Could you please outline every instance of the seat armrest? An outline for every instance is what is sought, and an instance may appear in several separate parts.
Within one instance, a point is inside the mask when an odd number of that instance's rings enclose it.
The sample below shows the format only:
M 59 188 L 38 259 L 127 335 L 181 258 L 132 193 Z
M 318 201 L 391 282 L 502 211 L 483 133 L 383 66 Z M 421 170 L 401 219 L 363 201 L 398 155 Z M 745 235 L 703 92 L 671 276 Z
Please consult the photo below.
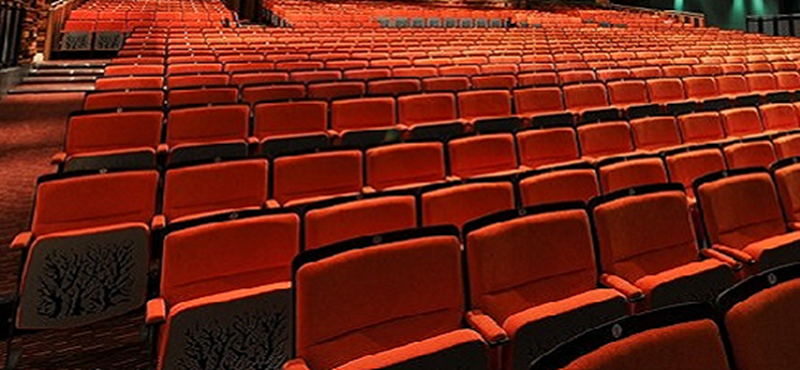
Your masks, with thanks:
M 461 178 L 457 176 L 446 176 L 445 181 L 448 182 L 460 182 L 461 180 Z
M 9 244 L 9 248 L 13 250 L 21 249 L 25 249 L 29 247 L 33 239 L 33 235 L 31 231 L 26 231 L 18 234 L 14 237 L 13 241 Z
M 645 295 L 643 291 L 624 279 L 618 276 L 610 274 L 604 274 L 600 276 L 600 281 L 603 286 L 615 289 L 625 295 L 629 302 L 637 302 L 645 299 Z
M 717 250 L 711 249 L 706 248 L 706 249 L 701 250 L 701 255 L 705 257 L 717 260 L 726 264 L 731 267 L 734 271 L 738 271 L 743 268 L 743 264 L 729 256 Z
M 398 130 L 402 132 L 404 132 L 409 130 L 409 128 L 407 125 L 403 124 L 396 124 L 395 127 Z
M 362 193 L 365 194 L 372 194 L 377 193 L 377 190 L 374 188 L 370 186 L 364 186 L 362 189 Z
M 282 369 L 283 370 L 310 370 L 308 366 L 304 360 L 299 358 L 295 358 L 297 359 L 293 359 L 289 360 L 283 364 Z
M 756 259 L 751 256 L 743 251 L 726 246 L 722 245 L 712 245 L 712 249 L 716 250 L 724 254 L 729 256 L 738 261 L 749 265 L 753 265 L 757 263 Z
M 146 325 L 155 325 L 163 323 L 166 319 L 167 310 L 166 307 L 166 303 L 164 299 L 159 297 L 148 301 L 146 305 L 146 319 L 145 321 Z
M 248 136 L 250 137 L 247 137 L 247 143 L 252 146 L 258 145 L 260 142 L 260 140 L 256 137 L 252 136 Z
M 163 143 L 162 143 L 157 146 L 157 153 L 159 156 L 163 156 L 168 154 L 169 152 L 169 147 L 167 144 Z
M 800 222 L 791 222 L 786 226 L 792 231 L 796 231 L 800 230 Z
M 58 152 L 51 156 L 50 163 L 52 165 L 61 165 L 66 162 L 67 157 L 67 153 L 65 152 Z
M 335 138 L 340 136 L 340 132 L 335 130 L 331 130 L 333 129 L 326 131 L 328 135 L 332 138 Z
M 276 209 L 281 208 L 281 207 L 280 203 L 276 200 L 272 199 L 268 199 L 265 203 L 265 207 L 268 209 Z
M 166 217 L 163 215 L 158 215 L 154 216 L 151 222 L 151 229 L 152 231 L 161 230 L 165 228 L 167 223 Z
M 466 320 L 470 327 L 478 332 L 486 341 L 491 347 L 502 345 L 510 341 L 507 332 L 492 318 L 478 310 L 474 310 L 466 313 Z

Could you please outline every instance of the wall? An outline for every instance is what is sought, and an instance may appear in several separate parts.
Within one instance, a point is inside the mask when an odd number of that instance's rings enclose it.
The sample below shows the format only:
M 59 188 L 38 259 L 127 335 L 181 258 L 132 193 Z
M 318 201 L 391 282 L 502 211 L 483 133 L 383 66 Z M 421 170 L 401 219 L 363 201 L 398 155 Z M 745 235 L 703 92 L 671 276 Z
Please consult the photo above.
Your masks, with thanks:
M 755 15 L 778 14 L 780 10 L 780 4 L 785 0 L 650 0 L 650 7 L 661 9 L 673 9 L 704 13 L 706 16 L 707 24 L 711 26 L 717 26 L 722 28 L 737 29 L 744 30 L 746 25 L 746 15 Z M 794 3 L 797 1 L 788 1 Z

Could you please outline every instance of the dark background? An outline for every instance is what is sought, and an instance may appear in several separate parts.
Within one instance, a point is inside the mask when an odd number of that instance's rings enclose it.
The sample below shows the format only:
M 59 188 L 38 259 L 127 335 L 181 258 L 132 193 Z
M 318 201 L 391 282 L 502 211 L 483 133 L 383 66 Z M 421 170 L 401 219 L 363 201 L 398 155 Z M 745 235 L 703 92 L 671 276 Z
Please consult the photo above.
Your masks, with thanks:
M 674 9 L 682 2 L 682 10 L 696 12 L 701 12 L 705 14 L 708 25 L 726 28 L 745 29 L 745 16 L 753 15 L 786 14 L 800 12 L 800 1 L 796 0 L 613 0 L 614 3 L 626 5 L 640 6 L 661 9 Z

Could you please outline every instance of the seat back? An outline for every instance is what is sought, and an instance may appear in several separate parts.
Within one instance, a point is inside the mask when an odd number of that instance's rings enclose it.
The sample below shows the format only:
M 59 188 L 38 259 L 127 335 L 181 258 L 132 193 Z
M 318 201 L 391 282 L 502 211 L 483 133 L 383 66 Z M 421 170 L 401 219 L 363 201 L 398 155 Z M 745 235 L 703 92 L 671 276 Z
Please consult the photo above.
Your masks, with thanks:
M 397 98 L 399 123 L 411 127 L 420 124 L 456 120 L 457 116 L 455 95 L 448 93 L 429 93 L 431 94 L 412 95 L 404 96 Z
M 763 125 L 766 130 L 790 130 L 800 128 L 800 119 L 795 108 L 792 104 L 769 104 L 758 107 L 763 121 Z
M 607 199 L 599 198 L 592 204 L 592 212 L 600 257 L 601 270 L 621 277 L 630 282 L 634 282 L 647 275 L 653 275 L 698 260 L 698 246 L 692 225 L 691 216 L 685 194 L 680 190 L 680 186 L 666 185 L 662 188 L 646 188 L 632 189 L 628 196 L 611 196 Z
M 71 117 L 68 123 L 65 151 L 68 155 L 128 149 L 151 148 L 156 148 L 161 140 L 161 132 L 163 113 L 154 111 L 107 113 L 80 115 Z
M 280 136 L 319 133 L 325 133 L 328 121 L 328 103 L 320 101 L 298 101 L 294 102 L 265 103 L 256 105 L 254 109 L 254 118 L 253 135 L 261 139 Z
M 619 81 L 609 82 L 607 86 L 609 94 L 610 102 L 613 105 L 644 104 L 648 102 L 647 92 L 645 82 L 640 80 L 634 80 L 630 81 Z
M 591 231 L 588 215 L 584 209 L 574 204 L 570 207 L 554 206 L 554 210 L 522 216 L 513 211 L 497 214 L 468 223 L 465 229 L 465 247 L 468 270 L 468 283 L 472 307 L 479 310 L 502 323 L 510 316 L 535 306 L 563 299 L 595 289 L 597 277 Z
M 363 187 L 362 162 L 362 152 L 355 150 L 342 150 L 344 151 L 326 152 L 276 158 L 273 165 L 274 169 L 272 191 L 272 198 L 284 205 L 301 200 L 307 201 L 322 197 L 359 193 Z
M 505 210 L 513 209 L 515 205 L 513 184 L 506 182 L 477 182 L 468 184 L 448 186 L 442 188 L 424 189 L 420 195 L 421 219 L 422 226 L 445 225 L 454 225 L 460 228 L 468 221 L 490 214 Z
M 609 105 L 606 88 L 603 84 L 597 83 L 573 85 L 563 87 L 565 105 L 567 109 L 574 110 L 579 110 L 604 107 Z
M 31 225 L 31 231 L 37 237 L 53 233 L 107 226 L 126 223 L 137 223 L 149 225 L 155 211 L 159 174 L 154 171 L 130 171 L 72 177 L 41 181 L 37 186 L 35 203 Z
M 489 134 L 455 139 L 448 142 L 448 150 L 450 165 L 450 174 L 464 179 L 484 175 L 513 171 L 518 168 L 513 134 Z
M 503 90 L 491 90 L 489 91 L 475 91 L 461 92 L 457 94 L 458 101 L 459 117 L 465 119 L 469 119 L 510 116 L 512 111 L 511 96 L 510 92 Z
M 160 293 L 170 307 L 182 302 L 238 289 L 252 288 L 273 283 L 291 281 L 291 261 L 299 251 L 300 239 L 300 219 L 295 213 L 284 213 L 243 218 L 220 222 L 212 222 L 181 229 L 168 233 L 164 239 Z M 269 235 L 269 243 L 264 242 L 264 235 Z
M 516 135 L 516 142 L 519 153 L 520 164 L 533 169 L 543 166 L 578 160 L 580 157 L 576 131 L 570 127 L 560 127 L 558 128 L 531 130 L 520 132 Z
M 331 104 L 331 128 L 338 131 L 381 128 L 392 128 L 396 125 L 395 102 L 395 98 L 383 97 L 381 98 L 368 98 L 352 99 L 336 101 Z
M 517 114 L 530 114 L 555 113 L 563 111 L 565 108 L 561 89 L 557 87 L 542 87 L 544 88 L 520 89 L 514 91 L 514 101 Z
M 598 174 L 600 179 L 601 191 L 606 194 L 616 191 L 645 185 L 660 184 L 664 184 L 668 182 L 666 171 L 663 161 L 657 157 L 633 157 L 620 160 L 614 160 L 605 162 L 601 161 L 598 165 Z
M 685 89 L 688 98 L 693 99 L 700 99 L 713 98 L 718 96 L 719 92 L 717 88 L 716 81 L 711 77 L 688 77 L 683 79 Z
M 678 121 L 684 143 L 701 143 L 724 139 L 725 137 L 725 131 L 723 127 L 721 116 L 716 112 L 700 112 L 696 113 L 692 113 L 679 116 Z
M 683 85 L 680 79 L 674 78 L 662 78 L 658 79 L 651 79 L 646 81 L 650 101 L 654 103 L 667 103 L 679 101 L 686 99 L 686 97 Z
M 230 141 L 244 141 L 248 137 L 250 128 L 249 123 L 250 111 L 248 105 L 224 105 L 220 106 L 200 107 L 191 108 L 175 109 L 170 111 L 167 120 L 167 130 L 166 143 L 172 147 L 187 144 L 197 144 Z
M 519 185 L 522 205 L 526 207 L 565 202 L 580 202 L 587 203 L 592 198 L 600 194 L 597 174 L 589 164 L 581 166 L 568 167 L 531 175 L 520 180 Z
M 715 323 L 713 312 L 706 304 L 690 304 L 650 311 L 646 313 L 617 320 L 596 328 L 578 336 L 537 360 L 531 365 L 530 370 L 574 370 L 637 369 L 643 367 L 655 370 L 688 369 L 730 370 L 721 332 Z M 685 354 L 674 359 L 669 353 L 680 353 Z
M 322 202 L 318 205 L 311 205 L 304 217 L 305 240 L 304 244 L 305 250 L 310 250 L 333 244 L 350 239 L 367 236 L 414 228 L 417 224 L 416 199 L 412 196 L 383 196 L 375 198 L 340 202 Z
M 84 103 L 83 110 L 88 111 L 115 110 L 138 109 L 144 109 L 159 110 L 163 108 L 164 102 L 164 92 L 155 90 L 144 90 L 140 91 L 129 91 L 121 92 L 117 91 L 105 92 L 98 92 L 87 94 Z
M 356 248 L 338 249 L 339 253 L 331 255 L 333 251 L 310 254 L 296 263 L 294 277 L 296 296 L 296 354 L 313 369 L 334 368 L 353 360 L 459 329 L 464 316 L 464 301 L 460 243 L 454 230 L 448 228 L 449 233 L 427 233 L 418 230 L 419 237 L 406 238 L 386 236 L 373 242 L 373 238 L 363 238 L 352 242 Z M 374 336 L 383 338 L 378 342 L 367 338 Z M 365 271 L 369 272 L 369 279 L 362 278 Z M 400 282 L 397 276 L 406 276 Z
M 800 304 L 800 264 L 791 264 L 784 267 L 774 269 L 749 278 L 734 288 L 721 295 L 717 301 L 720 311 L 724 312 L 724 321 L 733 358 L 739 370 L 776 370 L 790 367 L 800 359 L 797 352 L 792 350 L 798 345 L 798 338 L 790 333 L 800 330 L 798 316 Z
M 444 181 L 446 175 L 443 144 L 435 142 L 427 143 L 407 143 L 371 148 L 366 153 L 366 175 L 367 185 L 379 191 L 395 187 L 414 186 L 419 186 L 434 182 Z
M 742 170 L 708 176 L 696 182 L 695 192 L 702 211 L 705 228 L 711 244 L 719 244 L 734 248 L 741 249 L 754 242 L 787 232 L 774 183 L 769 173 L 761 170 Z
M 725 159 L 721 151 L 715 148 L 682 151 L 670 154 L 665 157 L 666 165 L 669 176 L 671 182 L 683 184 L 686 192 L 689 197 L 694 197 L 694 190 L 693 185 L 694 181 L 705 175 L 721 171 L 726 169 Z
M 743 136 L 761 133 L 763 130 L 759 113 L 755 107 L 742 107 L 740 108 L 734 108 L 725 110 L 720 113 L 724 127 L 728 136 Z
M 781 161 L 774 165 L 772 170 L 782 205 L 783 213 L 792 230 L 797 226 L 793 223 L 800 223 L 800 192 L 798 192 L 798 184 L 800 184 L 800 165 L 795 164 L 794 158 Z
M 634 150 L 633 144 L 631 139 L 630 128 L 626 122 L 607 122 L 603 123 L 591 124 L 581 126 L 577 129 L 582 155 L 588 157 L 598 157 L 614 155 L 630 152 Z
M 189 217 L 195 218 L 205 214 L 233 211 L 241 209 L 257 209 L 263 207 L 267 199 L 267 188 L 268 180 L 267 161 L 262 159 L 253 159 L 192 166 L 167 170 L 164 187 L 163 212 L 169 222 Z
M 731 144 L 724 147 L 723 152 L 725 156 L 728 168 L 733 169 L 756 167 L 769 168 L 777 159 L 773 144 L 768 140 L 754 140 Z
M 632 120 L 630 121 L 630 125 L 635 145 L 637 149 L 646 150 L 656 150 L 681 145 L 682 141 L 675 117 L 665 116 L 660 117 L 650 117 Z

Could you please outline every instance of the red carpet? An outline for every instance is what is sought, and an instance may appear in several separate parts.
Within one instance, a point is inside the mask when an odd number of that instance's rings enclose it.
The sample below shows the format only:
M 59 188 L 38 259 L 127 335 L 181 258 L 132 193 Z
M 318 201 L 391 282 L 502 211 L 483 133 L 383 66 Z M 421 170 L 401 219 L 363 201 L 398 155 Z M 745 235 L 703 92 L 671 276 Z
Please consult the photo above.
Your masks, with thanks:
M 13 292 L 19 261 L 19 253 L 9 253 L 7 245 L 17 232 L 28 228 L 36 178 L 56 170 L 48 164 L 50 156 L 62 148 L 68 115 L 81 109 L 84 93 L 12 94 L 0 100 L 0 294 L 5 295 Z M 139 312 L 102 323 L 67 331 L 52 331 L 26 334 L 14 342 L 17 348 L 23 347 L 23 356 L 18 365 L 18 369 L 144 369 L 146 364 L 146 352 L 140 336 L 140 330 L 144 321 L 143 313 Z M 5 346 L 0 346 L 0 365 L 5 359 Z

